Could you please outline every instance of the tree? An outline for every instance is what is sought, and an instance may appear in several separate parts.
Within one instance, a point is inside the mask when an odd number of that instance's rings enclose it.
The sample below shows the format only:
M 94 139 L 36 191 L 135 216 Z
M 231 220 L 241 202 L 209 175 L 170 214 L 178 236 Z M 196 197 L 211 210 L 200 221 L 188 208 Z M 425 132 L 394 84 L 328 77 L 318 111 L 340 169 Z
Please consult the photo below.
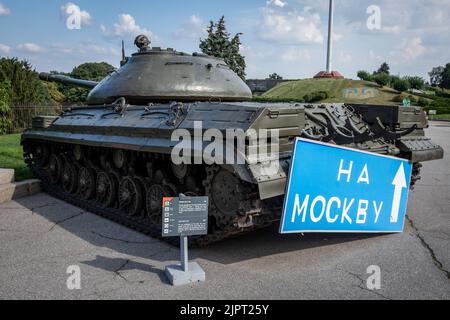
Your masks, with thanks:
M 383 73 L 388 74 L 389 76 L 390 72 L 390 68 L 389 66 L 385 61 L 380 67 L 376 73 L 376 74 Z
M 98 63 L 85 63 L 78 66 L 74 68 L 70 74 L 71 77 L 78 79 L 97 81 L 100 81 L 115 70 L 113 66 L 105 62 Z
M 105 62 L 101 62 L 99 63 L 85 63 L 80 65 L 76 67 L 67 75 L 74 78 L 79 79 L 96 81 L 100 81 L 116 69 L 113 66 Z M 88 89 L 76 87 L 69 85 L 62 84 L 58 84 L 58 88 L 63 94 L 65 96 L 66 102 L 73 104 L 81 104 L 85 102 L 90 90 Z
M 362 70 L 360 70 L 359 72 L 358 70 L 357 77 L 364 81 L 372 81 L 372 77 L 369 73 L 369 72 Z
M 441 85 L 443 81 L 443 76 L 445 68 L 442 66 L 437 66 L 439 67 L 435 67 L 428 73 L 430 78 L 430 84 L 433 86 L 441 86 Z
M 273 73 L 269 75 L 268 79 L 275 80 L 281 80 L 284 78 L 276 73 Z
M 442 76 L 441 87 L 443 88 L 450 89 L 450 63 L 447 63 L 443 71 Z
M 390 82 L 390 77 L 388 74 L 384 73 L 378 73 L 373 76 L 373 81 L 374 81 L 381 87 L 388 85 Z
M 392 84 L 398 80 L 399 80 L 403 79 L 398 75 L 391 75 L 390 78 L 390 85 L 392 88 Z
M 392 87 L 396 90 L 400 92 L 403 92 L 409 90 L 411 86 L 407 79 L 395 79 L 392 84 Z
M 240 47 L 241 43 L 240 39 L 241 33 L 237 33 L 230 41 L 230 34 L 226 31 L 225 18 L 223 15 L 216 24 L 212 20 L 207 28 L 207 33 L 208 35 L 206 39 L 200 39 L 200 44 L 199 46 L 202 52 L 208 55 L 224 59 L 225 63 L 240 77 L 245 80 L 245 67 L 246 69 L 245 57 L 240 54 Z
M 425 80 L 421 77 L 417 76 L 408 76 L 408 77 L 403 78 L 409 82 L 411 88 L 414 89 L 418 90 L 422 90 L 425 84 Z
M 32 104 L 53 104 L 56 102 L 53 101 L 47 88 L 39 79 L 37 72 L 35 72 L 27 60 L 20 61 L 16 58 L 2 58 L 0 61 L 0 83 L 6 82 L 10 82 L 9 91 L 9 100 L 12 105 L 19 103 Z
M 54 101 L 59 105 L 63 104 L 66 99 L 66 98 L 63 93 L 58 90 L 58 86 L 56 83 L 50 82 L 44 82 L 44 84 L 47 88 L 51 98 Z
M 230 57 L 225 59 L 225 60 L 232 70 L 240 77 L 244 80 L 246 75 L 245 71 L 246 65 L 245 58 L 240 53 L 240 48 L 241 44 L 240 37 L 243 33 L 237 33 L 233 38 L 231 42 L 230 51 Z
M 9 81 L 5 81 L 1 83 L 0 84 L 0 134 L 4 134 L 7 133 L 11 123 L 10 114 L 10 96 L 11 86 Z

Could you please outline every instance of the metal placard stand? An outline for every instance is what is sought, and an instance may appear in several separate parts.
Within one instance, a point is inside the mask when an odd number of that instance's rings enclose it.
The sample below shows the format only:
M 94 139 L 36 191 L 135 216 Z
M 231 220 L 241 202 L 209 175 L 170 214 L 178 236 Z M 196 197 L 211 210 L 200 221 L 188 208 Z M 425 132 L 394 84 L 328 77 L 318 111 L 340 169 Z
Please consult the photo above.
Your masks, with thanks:
M 168 236 L 177 234 L 180 238 L 180 259 L 181 263 L 176 265 L 170 265 L 165 268 L 166 275 L 170 283 L 175 286 L 183 285 L 196 282 L 201 282 L 205 281 L 205 271 L 195 262 L 189 262 L 188 255 L 188 235 L 201 235 L 207 233 L 207 217 L 208 199 L 204 197 L 187 197 L 180 195 L 180 202 L 186 202 L 185 206 L 189 206 L 192 200 L 193 204 L 206 206 L 206 210 L 202 210 L 198 212 L 192 212 L 187 215 L 182 215 L 183 219 L 180 219 L 178 213 L 184 211 L 180 208 L 183 204 L 179 203 L 177 198 L 165 198 L 163 205 L 164 216 L 163 221 L 163 236 Z M 178 233 L 181 225 L 182 229 L 187 231 Z M 195 226 L 200 229 L 192 229 L 192 226 Z
M 203 269 L 195 262 L 188 262 L 188 236 L 180 236 L 180 243 L 181 265 L 170 265 L 165 268 L 165 272 L 171 284 L 175 286 L 183 285 L 195 282 L 205 282 L 205 273 Z

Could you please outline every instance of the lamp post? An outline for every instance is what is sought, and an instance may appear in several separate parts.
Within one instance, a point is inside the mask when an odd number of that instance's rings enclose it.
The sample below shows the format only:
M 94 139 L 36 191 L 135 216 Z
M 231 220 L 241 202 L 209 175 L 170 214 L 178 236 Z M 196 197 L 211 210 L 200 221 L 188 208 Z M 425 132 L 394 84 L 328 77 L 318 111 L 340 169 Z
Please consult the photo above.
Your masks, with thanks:
M 331 63 L 332 55 L 333 36 L 333 32 L 334 8 L 334 0 L 330 0 L 329 3 L 329 14 L 328 29 L 328 33 L 327 54 L 327 60 L 326 69 L 327 73 L 331 73 L 332 71 L 331 67 L 332 67 Z

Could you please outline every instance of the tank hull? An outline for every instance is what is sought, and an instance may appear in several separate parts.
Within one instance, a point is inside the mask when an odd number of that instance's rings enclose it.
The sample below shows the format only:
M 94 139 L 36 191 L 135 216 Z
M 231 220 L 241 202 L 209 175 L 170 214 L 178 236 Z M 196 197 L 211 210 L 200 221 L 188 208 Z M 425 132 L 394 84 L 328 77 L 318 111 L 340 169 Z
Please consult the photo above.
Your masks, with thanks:
M 347 105 L 338 104 L 327 105 L 233 103 L 185 103 L 155 104 L 151 106 L 128 106 L 119 108 L 115 105 L 82 107 L 71 109 L 50 121 L 36 121 L 33 127 L 23 133 L 22 142 L 27 163 L 43 183 L 44 188 L 56 196 L 88 210 L 102 215 L 156 237 L 161 236 L 161 202 L 163 196 L 176 196 L 181 193 L 192 195 L 208 195 L 210 199 L 210 235 L 194 239 L 193 244 L 204 245 L 269 225 L 279 220 L 294 138 L 301 137 L 333 143 L 380 154 L 386 154 L 410 160 L 415 163 L 412 185 L 420 178 L 420 162 L 442 158 L 443 150 L 424 136 L 424 129 L 428 124 L 421 108 Z M 276 131 L 278 136 L 276 154 L 253 157 L 248 156 L 249 145 L 246 140 L 243 150 L 236 144 L 226 144 L 212 154 L 204 152 L 212 142 L 204 136 L 211 128 L 225 137 L 229 129 L 245 132 L 263 130 L 271 132 Z M 191 135 L 192 163 L 174 166 L 172 156 L 180 141 L 177 132 Z M 217 162 L 218 153 L 243 159 L 243 161 Z M 273 164 L 276 169 L 269 172 L 264 169 Z M 201 159 L 195 159 L 194 154 L 201 154 Z

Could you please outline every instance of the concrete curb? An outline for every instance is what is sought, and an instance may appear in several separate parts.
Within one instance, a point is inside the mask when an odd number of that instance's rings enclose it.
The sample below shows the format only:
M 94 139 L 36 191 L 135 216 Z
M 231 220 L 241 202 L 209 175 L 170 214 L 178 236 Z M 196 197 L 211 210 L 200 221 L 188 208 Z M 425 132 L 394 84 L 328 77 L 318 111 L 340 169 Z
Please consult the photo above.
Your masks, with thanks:
M 15 171 L 12 169 L 4 169 L 0 168 L 0 185 L 5 184 L 14 183 L 14 181 Z
M 34 179 L 18 182 L 14 182 L 14 170 L 8 169 L 0 169 L 0 203 L 2 203 L 21 198 L 33 195 L 41 192 L 40 180 Z
M 450 120 L 440 119 L 433 119 L 435 120 L 430 120 L 428 121 L 435 122 L 450 122 Z

